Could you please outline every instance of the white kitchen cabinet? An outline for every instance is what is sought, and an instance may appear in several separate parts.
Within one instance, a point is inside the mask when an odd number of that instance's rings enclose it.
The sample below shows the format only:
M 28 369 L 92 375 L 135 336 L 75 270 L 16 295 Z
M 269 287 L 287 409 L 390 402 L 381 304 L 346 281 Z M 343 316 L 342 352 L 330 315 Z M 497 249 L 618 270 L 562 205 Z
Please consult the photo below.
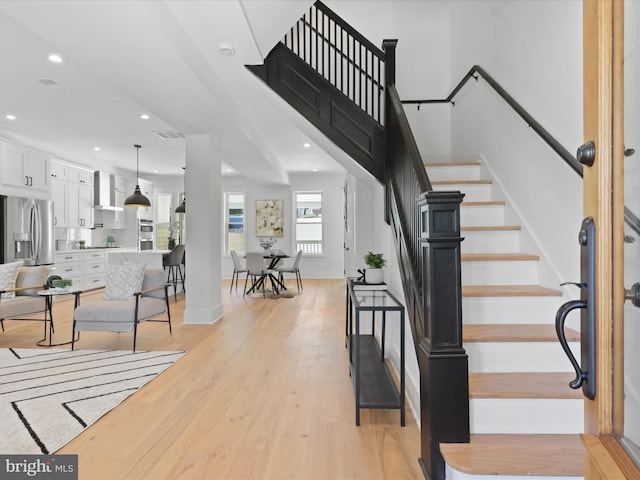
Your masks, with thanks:
M 58 227 L 76 227 L 93 228 L 94 223 L 93 194 L 93 170 L 74 166 L 53 160 L 51 164 L 51 198 L 54 203 L 54 225 Z
M 68 227 L 75 227 L 93 228 L 94 221 L 93 218 L 93 186 L 79 183 L 68 182 L 68 206 L 69 218 Z
M 66 180 L 55 177 L 51 179 L 51 198 L 53 202 L 54 212 L 54 227 L 69 227 L 69 222 L 68 191 L 68 183 Z
M 105 251 L 90 251 L 82 253 L 83 277 L 83 287 L 85 289 L 104 286 L 106 282 L 106 276 L 107 254 Z
M 126 195 L 127 189 L 127 182 L 126 178 L 118 175 L 114 175 L 114 191 L 117 192 L 125 193 Z
M 77 167 L 69 166 L 68 169 L 68 180 L 71 182 L 77 183 L 89 186 L 93 186 L 94 178 L 94 174 L 93 170 L 85 169 Z
M 52 273 L 59 276 L 64 279 L 71 279 L 73 288 L 84 288 L 83 283 L 82 256 L 80 253 L 72 252 L 58 252 L 55 256 L 55 268 Z
M 68 165 L 62 163 L 52 159 L 51 164 L 50 175 L 53 179 L 64 180 L 68 180 Z
M 104 286 L 106 278 L 107 252 L 102 250 L 76 251 L 66 252 L 57 252 L 55 256 L 55 267 L 54 274 L 62 277 L 71 279 L 74 287 L 85 289 Z
M 27 195 L 28 196 L 38 196 L 38 193 L 47 193 L 49 189 L 49 169 L 50 157 L 44 154 L 15 145 L 5 143 L 2 146 L 1 169 L 1 178 L 2 184 L 12 187 L 16 187 L 17 191 L 11 193 Z

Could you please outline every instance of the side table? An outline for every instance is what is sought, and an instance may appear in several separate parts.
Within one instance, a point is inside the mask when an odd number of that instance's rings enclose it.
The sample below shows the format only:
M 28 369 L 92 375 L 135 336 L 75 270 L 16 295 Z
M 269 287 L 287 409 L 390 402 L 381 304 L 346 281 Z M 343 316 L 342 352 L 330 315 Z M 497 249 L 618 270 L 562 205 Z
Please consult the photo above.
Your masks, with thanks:
M 47 289 L 38 291 L 37 294 L 45 297 L 46 301 L 45 316 L 45 326 L 48 316 L 49 328 L 48 343 L 44 343 L 47 341 L 47 336 L 46 325 L 45 328 L 45 337 L 41 340 L 37 342 L 38 346 L 50 347 L 57 346 L 68 345 L 72 343 L 72 341 L 54 344 L 52 342 L 52 335 L 54 332 L 53 309 L 53 297 L 60 295 L 75 295 L 74 304 L 74 310 L 78 306 L 81 290 L 76 288 L 62 290 L 58 289 Z M 79 337 L 79 331 L 78 333 L 78 339 Z
M 347 346 L 349 353 L 350 371 L 355 391 L 356 425 L 360 426 L 360 408 L 400 409 L 401 426 L 405 426 L 405 329 L 404 306 L 387 290 L 374 289 L 368 290 L 363 287 L 354 288 L 352 279 L 347 280 Z M 387 312 L 397 312 L 397 322 L 400 333 L 400 358 L 399 389 L 394 380 L 385 361 L 385 333 L 387 325 Z M 370 335 L 362 333 L 360 315 L 364 312 L 371 312 L 372 330 Z M 375 317 L 377 311 L 382 313 L 381 337 L 379 345 L 375 335 Z

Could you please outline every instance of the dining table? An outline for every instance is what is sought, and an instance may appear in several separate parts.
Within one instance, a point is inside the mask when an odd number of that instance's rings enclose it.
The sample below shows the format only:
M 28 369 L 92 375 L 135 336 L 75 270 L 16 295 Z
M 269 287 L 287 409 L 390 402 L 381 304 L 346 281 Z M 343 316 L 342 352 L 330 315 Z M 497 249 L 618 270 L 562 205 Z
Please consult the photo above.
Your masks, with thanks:
M 262 287 L 263 283 L 268 279 L 271 283 L 274 289 L 274 293 L 277 294 L 280 289 L 287 290 L 287 289 L 283 282 L 277 276 L 270 272 L 262 275 L 246 293 L 251 293 Z M 276 251 L 274 252 L 264 252 L 263 257 L 268 263 L 267 270 L 273 270 L 283 258 L 290 258 L 290 256 L 284 252 L 280 251 Z

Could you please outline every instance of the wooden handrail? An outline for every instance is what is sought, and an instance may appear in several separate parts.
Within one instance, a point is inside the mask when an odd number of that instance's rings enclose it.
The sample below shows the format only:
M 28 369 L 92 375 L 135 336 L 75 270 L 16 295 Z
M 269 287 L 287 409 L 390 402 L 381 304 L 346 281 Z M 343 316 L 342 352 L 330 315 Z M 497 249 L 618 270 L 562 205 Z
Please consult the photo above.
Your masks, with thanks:
M 332 19 L 336 24 L 340 25 L 342 29 L 357 40 L 361 44 L 371 51 L 377 56 L 382 59 L 384 59 L 384 52 L 365 37 L 340 17 L 327 6 L 318 0 L 314 4 L 319 11 L 323 12 L 328 17 Z

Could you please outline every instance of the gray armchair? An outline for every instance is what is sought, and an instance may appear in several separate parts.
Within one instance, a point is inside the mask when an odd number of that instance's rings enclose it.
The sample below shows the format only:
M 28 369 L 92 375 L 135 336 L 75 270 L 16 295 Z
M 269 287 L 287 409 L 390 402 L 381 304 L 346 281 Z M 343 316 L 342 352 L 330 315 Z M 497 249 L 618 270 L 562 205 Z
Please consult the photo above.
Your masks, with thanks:
M 136 345 L 138 324 L 145 321 L 156 322 L 166 322 L 169 326 L 169 331 L 171 335 L 171 319 L 168 295 L 168 285 L 165 279 L 165 272 L 160 269 L 145 269 L 144 271 L 141 290 L 133 292 L 131 297 L 127 299 L 109 299 L 107 294 L 104 299 L 80 304 L 74 309 L 72 351 L 75 346 L 75 332 L 86 331 L 133 332 L 133 353 L 136 349 Z M 107 275 L 107 293 L 109 286 L 109 268 L 124 267 L 109 265 Z M 157 318 L 163 315 L 167 318 Z
M 4 320 L 18 320 L 41 321 L 45 322 L 45 338 L 48 319 L 46 315 L 42 318 L 23 318 L 32 316 L 39 313 L 46 313 L 46 298 L 41 296 L 37 295 L 37 291 L 42 290 L 45 286 L 46 280 L 50 272 L 49 268 L 45 266 L 37 266 L 35 267 L 19 267 L 14 288 L 8 288 L 0 290 L 0 327 L 4 333 Z

